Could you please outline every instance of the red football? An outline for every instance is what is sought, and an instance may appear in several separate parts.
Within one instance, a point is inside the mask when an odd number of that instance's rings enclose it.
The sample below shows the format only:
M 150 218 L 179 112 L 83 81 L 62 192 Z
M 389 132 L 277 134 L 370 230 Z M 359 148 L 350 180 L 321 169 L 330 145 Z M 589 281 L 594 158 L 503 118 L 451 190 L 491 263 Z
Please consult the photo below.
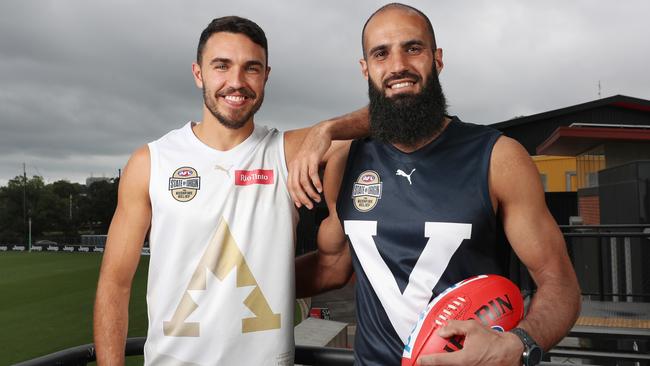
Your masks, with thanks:
M 452 352 L 462 348 L 463 341 L 462 337 L 442 338 L 435 332 L 449 320 L 462 320 L 475 319 L 492 328 L 499 331 L 506 331 L 516 327 L 523 317 L 524 311 L 523 301 L 519 288 L 509 280 L 501 276 L 491 274 L 475 276 L 460 282 L 450 287 L 433 299 L 419 316 L 418 321 L 410 335 L 405 346 L 402 359 L 402 366 L 408 366 L 415 365 L 419 355 L 444 352 Z

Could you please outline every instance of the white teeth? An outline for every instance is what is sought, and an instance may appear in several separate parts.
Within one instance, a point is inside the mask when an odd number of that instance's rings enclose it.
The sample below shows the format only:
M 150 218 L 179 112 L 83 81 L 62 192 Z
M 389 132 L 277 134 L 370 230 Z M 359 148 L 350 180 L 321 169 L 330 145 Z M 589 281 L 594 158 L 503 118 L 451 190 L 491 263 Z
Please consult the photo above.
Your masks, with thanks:
M 225 99 L 230 100 L 228 101 L 240 102 L 246 99 L 246 97 L 242 96 L 238 96 L 229 95 L 225 96 Z
M 406 87 L 410 86 L 414 84 L 413 82 L 400 82 L 402 83 L 398 83 L 391 86 L 391 89 L 397 89 Z

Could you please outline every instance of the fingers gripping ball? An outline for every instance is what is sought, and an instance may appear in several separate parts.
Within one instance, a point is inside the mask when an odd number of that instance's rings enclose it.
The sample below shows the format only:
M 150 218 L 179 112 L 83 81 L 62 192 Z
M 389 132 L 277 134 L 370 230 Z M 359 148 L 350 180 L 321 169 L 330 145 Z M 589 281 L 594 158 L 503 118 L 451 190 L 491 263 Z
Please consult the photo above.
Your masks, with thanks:
M 445 352 L 451 352 L 461 349 L 463 344 L 462 337 L 443 338 L 437 335 L 436 331 L 446 324 L 448 320 L 465 320 L 474 319 L 498 331 L 507 331 L 515 327 L 523 317 L 524 309 L 523 300 L 518 287 L 508 279 L 497 275 L 479 275 L 457 283 L 440 294 L 429 303 L 427 307 L 420 315 L 417 323 L 407 341 L 402 358 L 402 366 L 415 365 L 417 360 L 420 355 Z

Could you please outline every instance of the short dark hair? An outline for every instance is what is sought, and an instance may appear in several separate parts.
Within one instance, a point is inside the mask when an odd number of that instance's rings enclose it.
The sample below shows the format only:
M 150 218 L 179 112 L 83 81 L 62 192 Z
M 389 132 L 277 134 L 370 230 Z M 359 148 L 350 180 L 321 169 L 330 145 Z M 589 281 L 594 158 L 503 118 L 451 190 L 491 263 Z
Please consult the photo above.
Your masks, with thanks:
M 218 18 L 212 20 L 202 32 L 199 41 L 197 49 L 197 63 L 200 65 L 202 61 L 202 54 L 205 44 L 212 35 L 216 33 L 223 32 L 242 34 L 249 38 L 253 42 L 264 48 L 266 59 L 266 63 L 268 66 L 268 50 L 267 39 L 264 32 L 258 24 L 248 19 L 236 16 L 226 16 Z
M 432 40 L 433 50 L 437 49 L 434 30 L 430 21 L 428 17 L 421 11 L 411 6 L 400 3 L 390 3 L 381 7 L 370 16 L 365 23 L 362 30 L 362 47 L 364 60 L 366 58 L 365 41 L 365 31 L 367 26 L 369 22 L 374 16 L 383 11 L 389 8 L 400 8 L 406 10 L 412 11 L 416 13 L 422 17 L 425 21 Z

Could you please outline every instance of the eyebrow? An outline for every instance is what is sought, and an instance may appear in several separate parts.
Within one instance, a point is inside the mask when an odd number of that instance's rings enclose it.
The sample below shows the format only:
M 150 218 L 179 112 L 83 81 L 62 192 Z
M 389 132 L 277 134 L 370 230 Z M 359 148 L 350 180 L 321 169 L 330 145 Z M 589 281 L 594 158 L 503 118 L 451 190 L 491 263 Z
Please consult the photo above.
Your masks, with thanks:
M 416 39 L 412 39 L 400 43 L 401 48 L 406 48 L 410 46 L 416 45 L 425 46 L 425 44 L 422 40 Z M 381 44 L 370 49 L 368 53 L 368 54 L 372 54 L 376 52 L 377 51 L 389 49 L 387 44 Z
M 223 58 L 217 57 L 210 61 L 210 64 L 213 65 L 217 63 L 232 64 L 232 60 L 227 58 Z M 260 67 L 264 67 L 264 65 L 261 61 L 257 60 L 250 60 L 244 63 L 244 65 L 248 67 L 249 66 L 259 65 Z
M 213 59 L 210 62 L 211 65 L 218 63 L 222 63 L 229 64 L 233 62 L 230 59 L 226 58 L 221 58 L 217 57 Z
M 259 66 L 263 68 L 264 66 L 264 65 L 261 61 L 255 60 L 250 60 L 245 63 L 245 66 Z
M 425 46 L 424 42 L 422 40 L 416 39 L 411 39 L 413 40 L 406 41 L 401 43 L 401 46 L 404 48 L 415 45 Z
M 388 46 L 384 44 L 380 45 L 379 45 L 372 48 L 368 51 L 368 54 L 374 54 L 376 51 L 385 50 L 389 47 Z

